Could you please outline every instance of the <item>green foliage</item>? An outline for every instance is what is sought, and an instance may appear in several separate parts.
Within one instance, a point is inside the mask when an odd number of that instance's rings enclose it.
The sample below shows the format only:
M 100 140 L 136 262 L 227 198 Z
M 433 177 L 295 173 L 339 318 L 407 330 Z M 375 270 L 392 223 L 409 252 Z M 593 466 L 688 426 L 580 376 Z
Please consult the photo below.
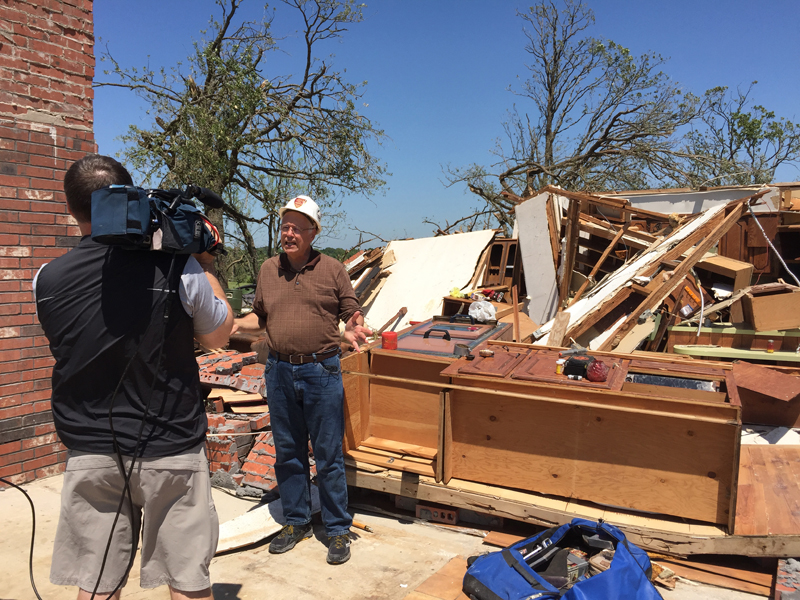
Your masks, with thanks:
M 244 0 L 216 0 L 221 12 L 220 20 L 211 19 L 208 36 L 196 42 L 185 64 L 158 71 L 123 68 L 108 54 L 116 81 L 97 84 L 129 88 L 146 100 L 154 120 L 149 127 L 129 126 L 123 158 L 153 185 L 181 185 L 190 182 L 213 189 L 226 197 L 225 211 L 211 211 L 210 216 L 222 233 L 237 242 L 244 254 L 221 262 L 223 279 L 235 274 L 226 267 L 229 261 L 256 277 L 259 259 L 251 229 L 257 228 L 266 239 L 268 256 L 279 250 L 278 210 L 289 198 L 301 193 L 310 194 L 323 209 L 326 227 L 336 227 L 341 208 L 335 194 L 340 190 L 371 194 L 383 185 L 384 166 L 370 152 L 371 143 L 380 143 L 385 134 L 355 109 L 362 92 L 327 62 L 314 58 L 321 44 L 342 36 L 348 25 L 361 21 L 361 6 L 350 0 L 286 0 L 280 14 L 291 11 L 300 18 L 305 48 L 296 73 L 268 73 L 267 55 L 280 50 L 273 28 L 274 14 L 260 22 L 236 22 L 236 13 Z
M 357 253 L 358 250 L 355 248 L 347 249 L 339 248 L 327 247 L 323 249 L 319 249 L 319 252 L 328 256 L 330 256 L 341 262 L 342 262 L 353 255 Z
M 756 82 L 752 82 L 746 91 L 730 92 L 727 87 L 716 87 L 707 91 L 704 98 L 706 108 L 699 123 L 686 136 L 686 152 L 688 156 L 686 170 L 688 183 L 694 187 L 705 185 L 741 185 L 769 183 L 773 181 L 777 167 L 785 163 L 797 163 L 800 158 L 800 125 L 783 118 L 776 117 L 775 113 L 760 105 L 751 105 L 749 97 Z

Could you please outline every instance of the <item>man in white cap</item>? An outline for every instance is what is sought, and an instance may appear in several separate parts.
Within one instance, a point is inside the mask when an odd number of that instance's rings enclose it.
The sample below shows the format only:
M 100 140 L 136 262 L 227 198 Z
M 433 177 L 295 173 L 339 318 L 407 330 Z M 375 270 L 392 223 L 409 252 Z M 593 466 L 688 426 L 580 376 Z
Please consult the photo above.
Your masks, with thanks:
M 364 327 L 363 316 L 347 273 L 341 263 L 313 249 L 312 242 L 320 230 L 319 207 L 310 197 L 301 195 L 290 200 L 280 211 L 282 253 L 264 262 L 260 270 L 252 313 L 236 321 L 240 331 L 253 332 L 266 330 L 270 351 L 265 370 L 268 403 L 276 452 L 275 470 L 286 524 L 269 546 L 270 553 L 284 553 L 312 534 L 310 503 L 308 441 L 310 437 L 317 469 L 323 522 L 329 541 L 327 562 L 340 565 L 349 559 L 351 517 L 347 510 L 348 501 L 342 446 L 344 432 L 343 391 L 339 358 L 340 350 L 339 320 L 346 322 L 344 337 L 356 350 L 372 332 Z

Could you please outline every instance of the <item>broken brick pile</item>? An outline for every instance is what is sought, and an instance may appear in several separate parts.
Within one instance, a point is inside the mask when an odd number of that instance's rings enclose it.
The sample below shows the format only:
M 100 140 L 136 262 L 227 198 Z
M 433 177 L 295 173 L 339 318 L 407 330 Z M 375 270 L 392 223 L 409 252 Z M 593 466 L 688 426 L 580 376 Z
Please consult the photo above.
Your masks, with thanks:
M 269 415 L 266 413 L 249 419 L 242 419 L 226 418 L 220 415 L 208 414 L 209 435 L 207 442 L 209 465 L 211 473 L 222 470 L 235 475 L 240 471 L 241 464 L 246 458 L 252 443 L 252 436 L 245 435 L 269 428 Z
M 240 353 L 236 351 L 226 351 L 220 353 L 208 354 L 197 358 L 201 382 L 205 384 L 220 387 L 227 387 L 251 393 L 259 393 L 266 398 L 266 390 L 263 369 L 263 365 L 257 364 L 257 353 L 253 352 L 247 353 Z
M 247 417 L 239 415 L 232 417 L 221 414 L 208 413 L 209 434 L 207 444 L 210 470 L 212 474 L 222 471 L 228 474 L 238 486 L 251 487 L 268 493 L 278 488 L 274 468 L 276 457 L 268 411 L 255 416 Z M 201 382 L 216 387 L 228 387 L 266 396 L 263 365 L 256 363 L 257 354 L 228 351 L 197 357 Z M 316 468 L 311 448 L 309 444 L 309 459 L 311 476 L 316 477 Z M 219 405 L 212 409 L 217 413 L 222 413 L 224 408 L 222 400 L 218 400 Z
M 242 468 L 244 476 L 243 484 L 258 488 L 268 492 L 273 491 L 277 486 L 274 469 L 276 459 L 272 431 L 259 434 Z
M 774 598 L 777 600 L 800 600 L 800 561 L 792 558 L 786 559 L 779 559 L 778 564 Z

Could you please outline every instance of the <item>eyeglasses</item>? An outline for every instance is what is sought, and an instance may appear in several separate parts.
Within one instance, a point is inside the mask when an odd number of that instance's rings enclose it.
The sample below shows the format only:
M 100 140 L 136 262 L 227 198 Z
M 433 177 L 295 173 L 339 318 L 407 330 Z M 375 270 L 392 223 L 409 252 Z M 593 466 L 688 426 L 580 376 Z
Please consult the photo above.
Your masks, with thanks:
M 307 231 L 315 230 L 315 227 L 305 228 L 299 228 L 292 225 L 285 224 L 280 227 L 280 232 L 284 234 L 291 233 L 296 235 L 302 232 Z

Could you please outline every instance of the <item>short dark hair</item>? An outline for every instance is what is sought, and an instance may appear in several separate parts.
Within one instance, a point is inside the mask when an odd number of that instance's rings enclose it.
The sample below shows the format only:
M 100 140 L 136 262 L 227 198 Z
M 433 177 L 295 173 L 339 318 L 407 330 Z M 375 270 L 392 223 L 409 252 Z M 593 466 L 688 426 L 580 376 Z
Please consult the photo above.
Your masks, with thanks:
M 68 206 L 71 213 L 77 221 L 87 223 L 91 222 L 91 196 L 93 191 L 112 185 L 134 185 L 131 176 L 122 164 L 110 157 L 96 154 L 84 156 L 73 164 L 64 176 L 64 190 Z

